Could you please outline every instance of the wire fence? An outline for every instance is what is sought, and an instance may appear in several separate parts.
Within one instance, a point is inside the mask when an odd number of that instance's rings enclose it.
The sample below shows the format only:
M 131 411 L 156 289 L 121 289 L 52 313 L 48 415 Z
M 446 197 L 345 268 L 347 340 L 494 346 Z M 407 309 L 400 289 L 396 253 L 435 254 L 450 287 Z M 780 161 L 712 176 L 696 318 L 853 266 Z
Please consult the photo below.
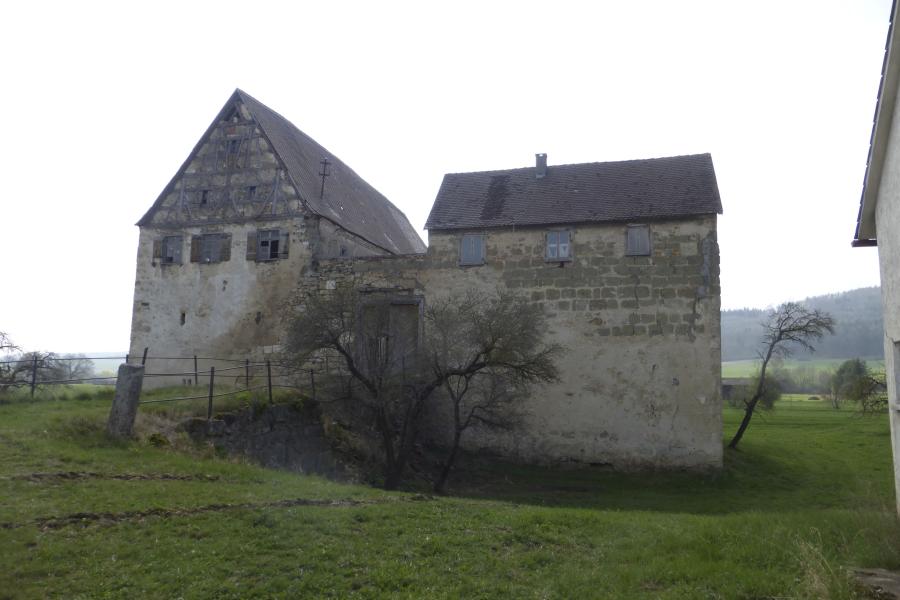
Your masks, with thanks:
M 149 348 L 145 348 L 139 359 L 145 370 L 143 374 L 144 381 L 160 378 L 172 379 L 175 385 L 199 387 L 201 379 L 207 380 L 207 393 L 141 400 L 139 404 L 152 404 L 208 399 L 207 418 L 212 418 L 214 399 L 266 389 L 269 403 L 273 404 L 273 389 L 291 389 L 303 392 L 315 399 L 315 372 L 286 362 L 245 358 L 189 356 L 149 356 Z M 47 370 L 54 366 L 59 371 L 58 364 L 68 361 L 122 360 L 127 364 L 135 364 L 138 358 L 129 354 L 119 357 L 88 357 L 78 356 L 62 357 L 50 354 L 35 355 L 24 358 L 0 361 L 0 391 L 12 388 L 29 387 L 32 399 L 38 387 L 102 382 L 110 385 L 117 380 L 117 376 L 46 377 Z M 194 368 L 186 370 L 146 370 L 151 361 L 185 362 Z M 230 391 L 215 391 L 218 376 L 218 385 L 230 383 L 236 388 Z M 217 368 L 214 363 L 203 369 L 200 368 L 201 361 L 231 365 Z M 2 377 L 4 368 L 16 376 L 5 381 Z M 261 378 L 265 383 L 252 385 Z

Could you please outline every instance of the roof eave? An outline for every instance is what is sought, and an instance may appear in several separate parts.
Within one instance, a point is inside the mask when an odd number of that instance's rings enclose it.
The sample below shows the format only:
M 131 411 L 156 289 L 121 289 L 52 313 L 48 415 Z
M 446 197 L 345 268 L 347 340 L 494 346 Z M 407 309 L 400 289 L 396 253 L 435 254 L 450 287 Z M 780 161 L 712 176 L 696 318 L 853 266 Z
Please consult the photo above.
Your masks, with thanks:
M 884 162 L 886 157 L 897 96 L 898 81 L 900 81 L 900 62 L 896 56 L 898 31 L 894 25 L 898 0 L 893 1 L 880 82 L 872 128 L 869 151 L 863 185 L 856 229 L 852 247 L 863 247 L 877 245 L 875 217 Z

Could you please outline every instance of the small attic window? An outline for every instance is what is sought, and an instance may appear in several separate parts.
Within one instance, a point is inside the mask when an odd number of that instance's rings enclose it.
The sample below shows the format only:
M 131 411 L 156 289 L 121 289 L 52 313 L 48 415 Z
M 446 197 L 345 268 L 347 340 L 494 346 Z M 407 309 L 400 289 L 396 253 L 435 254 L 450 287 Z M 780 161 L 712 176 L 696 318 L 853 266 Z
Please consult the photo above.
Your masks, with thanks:
M 481 234 L 466 234 L 462 236 L 460 243 L 460 265 L 480 265 L 485 263 L 485 251 L 484 236 Z
M 247 202 L 253 202 L 256 196 L 257 186 L 248 186 L 246 192 L 246 198 Z
M 628 225 L 626 231 L 626 247 L 625 256 L 647 256 L 651 255 L 649 225 Z
M 200 190 L 199 195 L 199 205 L 204 206 L 208 205 L 209 201 L 209 190 L 205 189 L 204 190 Z

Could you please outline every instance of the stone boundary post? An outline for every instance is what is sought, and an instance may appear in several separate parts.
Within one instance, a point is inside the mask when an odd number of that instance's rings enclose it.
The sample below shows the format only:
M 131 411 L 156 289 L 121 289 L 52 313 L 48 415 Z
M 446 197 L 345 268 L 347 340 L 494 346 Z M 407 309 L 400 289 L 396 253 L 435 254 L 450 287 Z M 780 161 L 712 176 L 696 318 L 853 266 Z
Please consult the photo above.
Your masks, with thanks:
M 134 423 L 139 403 L 143 379 L 144 365 L 135 365 L 121 364 L 118 369 L 115 395 L 109 415 L 107 426 L 108 435 L 115 438 L 126 439 L 132 436 Z

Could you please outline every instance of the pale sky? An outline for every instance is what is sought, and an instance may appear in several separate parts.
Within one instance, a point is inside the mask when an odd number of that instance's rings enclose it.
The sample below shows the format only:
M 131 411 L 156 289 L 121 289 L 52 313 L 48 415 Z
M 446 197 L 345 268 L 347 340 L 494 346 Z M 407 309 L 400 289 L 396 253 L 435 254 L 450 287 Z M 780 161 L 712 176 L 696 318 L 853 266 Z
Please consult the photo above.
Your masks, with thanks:
M 14 2 L 1 6 L 0 110 L 4 116 L 0 161 L 5 180 L 0 217 L 0 328 L 25 348 L 61 351 L 123 351 L 128 347 L 138 230 L 134 224 L 150 206 L 237 86 L 288 118 L 381 191 L 421 229 L 444 173 L 530 166 L 537 152 L 547 152 L 549 165 L 711 152 L 725 211 L 719 222 L 723 308 L 763 307 L 787 300 L 878 284 L 877 250 L 851 249 L 890 11 L 890 0 L 715 0 L 447 2 L 255 2 Z

